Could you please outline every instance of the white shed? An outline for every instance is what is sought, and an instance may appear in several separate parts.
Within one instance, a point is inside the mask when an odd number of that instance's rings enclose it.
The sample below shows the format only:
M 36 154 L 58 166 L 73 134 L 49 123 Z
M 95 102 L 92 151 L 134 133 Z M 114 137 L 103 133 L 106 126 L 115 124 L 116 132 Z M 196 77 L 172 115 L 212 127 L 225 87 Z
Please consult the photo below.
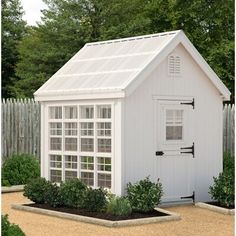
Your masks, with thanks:
M 213 176 L 217 176 L 222 170 L 222 103 L 230 98 L 230 92 L 198 52 L 182 31 L 174 31 L 162 33 L 122 39 L 91 43 L 87 44 L 76 54 L 40 88 L 35 93 L 35 99 L 41 103 L 41 175 L 53 181 L 58 182 L 75 177 L 81 178 L 85 183 L 96 188 L 100 186 L 108 188 L 117 195 L 125 194 L 127 182 L 135 182 L 148 176 L 154 181 L 160 178 L 164 191 L 163 202 L 194 200 L 209 201 L 209 187 L 213 181 Z

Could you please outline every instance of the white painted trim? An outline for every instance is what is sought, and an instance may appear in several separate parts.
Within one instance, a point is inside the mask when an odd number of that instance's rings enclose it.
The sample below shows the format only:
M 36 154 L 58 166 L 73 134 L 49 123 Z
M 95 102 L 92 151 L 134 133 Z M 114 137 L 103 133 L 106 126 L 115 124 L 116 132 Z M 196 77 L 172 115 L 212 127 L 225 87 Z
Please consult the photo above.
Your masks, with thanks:
M 169 100 L 174 101 L 172 100 L 181 101 L 193 101 L 191 100 L 195 97 L 191 96 L 180 96 L 182 95 L 177 96 L 163 95 L 164 96 L 154 95 L 152 96 L 153 100 L 167 100 L 167 101 Z

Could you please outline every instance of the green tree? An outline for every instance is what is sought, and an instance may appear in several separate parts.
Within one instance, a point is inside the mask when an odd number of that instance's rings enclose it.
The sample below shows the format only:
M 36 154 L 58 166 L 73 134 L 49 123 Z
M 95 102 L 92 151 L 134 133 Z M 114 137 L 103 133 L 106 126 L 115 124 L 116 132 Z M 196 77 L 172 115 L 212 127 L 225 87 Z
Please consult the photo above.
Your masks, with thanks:
M 13 80 L 15 79 L 15 68 L 18 61 L 18 52 L 16 48 L 18 43 L 22 38 L 26 30 L 26 23 L 22 19 L 23 11 L 19 0 L 2 0 L 1 5 L 2 3 L 2 31 L 1 35 L 2 39 L 2 91 L 2 97 L 10 97 L 11 95 L 9 87 L 13 84 Z

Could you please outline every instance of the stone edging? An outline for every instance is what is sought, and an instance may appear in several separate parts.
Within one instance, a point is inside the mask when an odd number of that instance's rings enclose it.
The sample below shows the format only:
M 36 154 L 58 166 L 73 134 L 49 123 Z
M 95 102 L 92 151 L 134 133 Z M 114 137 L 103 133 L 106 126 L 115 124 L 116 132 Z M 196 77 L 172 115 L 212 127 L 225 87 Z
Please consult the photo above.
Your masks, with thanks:
M 197 202 L 199 203 L 195 203 L 195 206 L 206 209 L 217 212 L 223 214 L 231 215 L 235 215 L 235 209 L 228 209 L 221 207 L 216 206 L 209 204 L 201 202 Z
M 2 186 L 1 189 L 2 194 L 3 193 L 18 192 L 23 191 L 24 190 L 24 186 L 26 185 L 16 185 L 8 187 L 6 186 Z
M 22 204 L 12 204 L 11 206 L 13 209 L 26 211 L 41 214 L 58 217 L 60 218 L 83 222 L 88 223 L 100 225 L 108 227 L 115 227 L 128 226 L 145 224 L 161 222 L 168 221 L 174 221 L 179 220 L 181 219 L 180 215 L 175 213 L 158 208 L 154 208 L 157 210 L 164 213 L 169 214 L 169 216 L 154 217 L 139 219 L 127 220 L 117 221 L 113 221 L 101 219 L 94 218 L 85 216 L 75 215 L 67 213 L 43 209 L 26 206 Z

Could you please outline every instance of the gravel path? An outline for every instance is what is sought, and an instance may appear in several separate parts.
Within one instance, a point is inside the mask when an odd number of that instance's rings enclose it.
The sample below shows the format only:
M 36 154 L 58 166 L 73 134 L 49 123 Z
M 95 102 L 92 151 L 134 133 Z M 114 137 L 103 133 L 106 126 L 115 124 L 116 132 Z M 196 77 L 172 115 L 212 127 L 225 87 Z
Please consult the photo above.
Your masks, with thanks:
M 20 192 L 18 193 L 14 193 L 2 194 L 2 214 L 9 214 L 10 221 L 19 225 L 26 234 L 26 236 L 77 236 L 81 235 L 86 236 L 91 236 L 95 235 L 104 236 L 157 236 L 210 236 L 234 236 L 234 216 L 224 215 L 192 206 L 186 206 L 170 207 L 166 209 L 180 214 L 183 220 L 172 222 L 167 222 L 152 224 L 119 228 L 110 228 L 66 220 L 37 214 L 14 210 L 9 207 L 13 203 L 25 203 L 30 202 Z

